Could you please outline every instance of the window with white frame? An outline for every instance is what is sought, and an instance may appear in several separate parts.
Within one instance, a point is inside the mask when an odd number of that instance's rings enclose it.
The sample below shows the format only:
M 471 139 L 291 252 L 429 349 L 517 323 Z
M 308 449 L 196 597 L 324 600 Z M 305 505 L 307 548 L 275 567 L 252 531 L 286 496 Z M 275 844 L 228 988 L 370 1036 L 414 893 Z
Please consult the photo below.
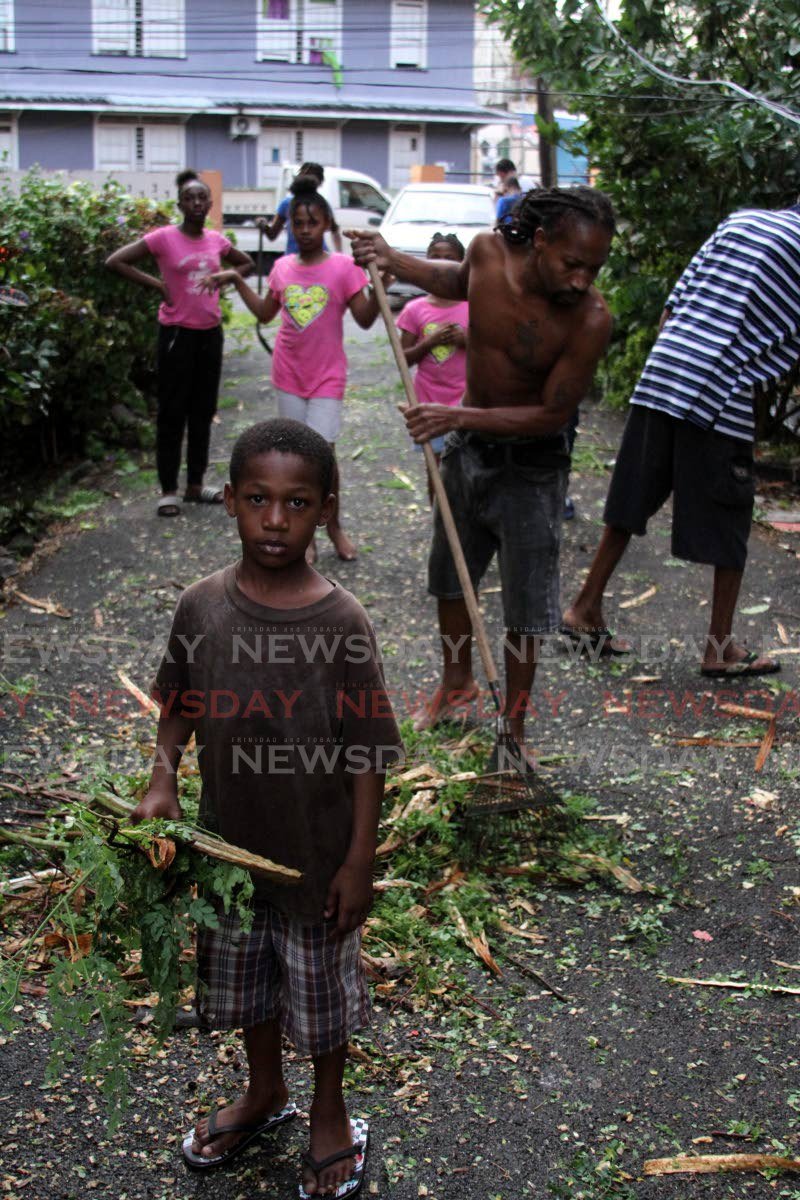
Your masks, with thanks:
M 93 0 L 92 16 L 93 24 L 93 52 L 97 54 L 176 58 L 185 56 L 185 0 Z
M 0 52 L 13 52 L 15 48 L 14 19 L 14 0 L 0 0 Z
M 9 115 L 0 114 L 0 169 L 15 169 L 17 165 L 17 154 L 16 123 L 14 118 Z
M 95 128 L 95 169 L 111 171 L 179 171 L 185 166 L 185 128 L 182 124 L 114 121 L 99 120 Z
M 258 186 L 262 188 L 276 187 L 282 178 L 284 163 L 299 164 L 305 161 L 314 161 L 326 166 L 338 166 L 341 158 L 340 129 L 336 125 L 320 126 L 307 125 L 299 126 L 263 125 L 258 141 Z
M 397 68 L 411 68 L 422 69 L 427 66 L 427 0 L 392 0 L 391 13 L 391 66 Z
M 342 0 L 257 0 L 257 39 L 256 56 L 258 60 L 322 65 L 330 55 L 337 63 L 341 57 Z

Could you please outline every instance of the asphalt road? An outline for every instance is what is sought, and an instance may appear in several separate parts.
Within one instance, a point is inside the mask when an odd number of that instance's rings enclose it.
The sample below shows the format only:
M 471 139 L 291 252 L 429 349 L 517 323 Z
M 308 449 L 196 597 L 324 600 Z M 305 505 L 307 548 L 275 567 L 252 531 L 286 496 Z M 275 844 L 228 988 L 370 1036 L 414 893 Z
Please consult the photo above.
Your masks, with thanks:
M 608 616 L 621 634 L 650 643 L 646 657 L 587 665 L 556 646 L 539 673 L 533 735 L 557 787 L 587 795 L 623 838 L 629 870 L 657 892 L 632 892 L 610 878 L 532 883 L 529 898 L 543 943 L 507 938 L 507 950 L 566 994 L 562 1002 L 511 963 L 496 980 L 477 963 L 468 973 L 471 994 L 505 1018 L 499 1026 L 480 1002 L 449 1019 L 378 1003 L 369 1066 L 357 1072 L 352 1088 L 354 1111 L 370 1114 L 373 1134 L 365 1193 L 400 1200 L 517 1200 L 524 1196 L 704 1198 L 768 1194 L 798 1200 L 797 1183 L 758 1175 L 642 1178 L 643 1160 L 683 1152 L 797 1151 L 800 1108 L 798 996 L 674 985 L 665 976 L 771 982 L 800 987 L 797 656 L 786 653 L 778 681 L 716 685 L 698 677 L 699 643 L 708 613 L 710 571 L 670 559 L 667 512 L 631 550 L 613 584 Z M 120 668 L 146 690 L 180 589 L 236 557 L 236 530 L 221 510 L 189 505 L 174 522 L 156 518 L 152 472 L 112 475 L 106 502 L 62 532 L 15 585 L 30 597 L 49 599 L 71 614 L 64 618 L 12 601 L 0 622 L 4 677 L 32 695 L 24 705 L 4 695 L 6 767 L 30 778 L 100 760 L 124 767 L 142 765 L 136 739 L 150 732 L 117 678 Z M 303 1119 L 278 1137 L 274 1155 L 260 1147 L 214 1178 L 189 1177 L 180 1161 L 180 1139 L 206 1100 L 236 1094 L 245 1069 L 234 1041 L 181 1031 L 135 1072 L 133 1104 L 119 1132 L 107 1135 L 98 1092 L 82 1080 L 79 1057 L 46 1083 L 47 1014 L 40 1001 L 27 1001 L 19 1030 L 1 1038 L 4 1124 L 0 1196 L 63 1200 L 93 1195 L 124 1200 L 237 1200 L 294 1195 L 305 1135 Z M 400 395 L 385 337 L 347 326 L 351 372 L 344 432 L 339 445 L 347 526 L 361 548 L 358 562 L 343 565 L 324 547 L 318 568 L 351 589 L 371 612 L 400 716 L 438 677 L 435 607 L 423 586 L 430 517 L 420 456 L 408 443 L 395 407 Z M 737 629 L 752 644 L 797 649 L 800 624 L 797 595 L 799 536 L 755 530 Z M 568 599 L 591 557 L 622 417 L 586 410 L 572 486 L 578 517 L 565 528 L 562 598 Z M 274 412 L 265 352 L 254 342 L 236 352 L 230 338 L 220 421 L 213 433 L 214 478 L 222 482 L 231 442 L 245 426 Z M 757 775 L 753 748 L 677 745 L 681 738 L 753 739 L 764 727 L 719 711 L 721 690 L 727 699 L 778 712 L 776 746 Z M 309 1101 L 309 1063 L 290 1058 L 288 1081 L 302 1109 Z M 491 635 L 500 641 L 498 579 L 491 571 L 483 594 Z

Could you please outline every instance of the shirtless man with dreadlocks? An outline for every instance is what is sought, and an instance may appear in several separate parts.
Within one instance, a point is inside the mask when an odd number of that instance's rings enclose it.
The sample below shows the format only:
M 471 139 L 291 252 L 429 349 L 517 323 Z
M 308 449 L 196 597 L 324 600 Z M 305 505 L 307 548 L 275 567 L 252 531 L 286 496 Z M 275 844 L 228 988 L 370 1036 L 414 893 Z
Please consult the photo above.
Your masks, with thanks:
M 561 527 L 569 465 L 567 430 L 572 414 L 588 390 L 611 333 L 611 317 L 593 283 L 608 254 L 615 227 L 612 207 L 604 194 L 588 187 L 528 191 L 510 223 L 473 239 L 463 264 L 419 259 L 392 249 L 376 231 L 349 231 L 357 263 L 377 262 L 377 266 L 442 298 L 469 300 L 467 388 L 461 407 L 427 404 L 404 412 L 410 434 L 419 443 L 448 433 L 440 467 L 473 583 L 477 587 L 494 554 L 498 553 L 505 625 L 506 714 L 515 740 L 524 748 L 523 726 L 542 636 L 559 628 L 560 620 L 558 576 Z M 415 729 L 425 729 L 448 717 L 478 696 L 471 663 L 471 624 L 438 512 L 429 561 L 429 591 L 438 598 L 444 674 L 439 689 L 415 714 Z

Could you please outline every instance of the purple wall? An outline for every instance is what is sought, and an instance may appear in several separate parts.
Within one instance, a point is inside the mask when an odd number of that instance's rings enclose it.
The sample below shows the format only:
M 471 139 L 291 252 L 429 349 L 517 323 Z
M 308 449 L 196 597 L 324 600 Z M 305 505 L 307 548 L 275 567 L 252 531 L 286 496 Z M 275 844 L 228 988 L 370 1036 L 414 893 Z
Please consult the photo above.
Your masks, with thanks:
M 26 112 L 19 119 L 19 163 L 23 170 L 37 164 L 49 169 L 93 169 L 93 118 L 90 114 Z M 256 138 L 232 140 L 228 135 L 230 117 L 199 116 L 189 119 L 186 130 L 186 165 L 198 169 L 216 169 L 222 171 L 225 185 L 233 187 L 257 187 Z M 353 120 L 343 126 L 341 140 L 341 165 L 369 174 L 385 186 L 388 178 L 389 126 L 387 122 Z M 451 164 L 448 177 L 453 182 L 470 179 L 470 135 L 463 126 L 426 124 L 426 162 L 444 161 Z
M 388 177 L 388 128 L 385 122 L 350 121 L 343 127 L 341 137 L 341 165 L 371 175 L 385 187 Z
M 19 154 L 19 168 L 26 169 L 37 164 L 49 169 L 94 169 L 93 136 L 94 117 L 88 113 L 50 112 L 25 112 L 20 115 L 18 126 Z
M 186 56 L 182 58 L 124 57 L 91 53 L 91 0 L 61 0 L 57 7 L 48 0 L 15 0 L 16 26 L 16 53 L 0 56 L 0 82 L 57 95 L 79 94 L 101 97 L 107 93 L 142 96 L 169 94 L 174 97 L 177 87 L 196 98 L 256 102 L 265 98 L 331 103 L 368 97 L 373 103 L 384 101 L 473 105 L 472 78 L 474 18 L 472 0 L 428 0 L 428 68 L 423 71 L 390 69 L 390 0 L 343 0 L 343 43 L 344 87 L 336 89 L 330 68 L 256 61 L 256 4 L 251 0 L 186 0 Z M 90 71 L 92 76 L 82 79 L 72 70 Z M 35 68 L 35 75 L 25 78 L 25 68 Z
M 426 128 L 425 159 L 427 163 L 445 162 L 449 164 L 447 179 L 451 182 L 470 182 L 470 132 L 459 125 L 444 125 L 428 124 Z
M 390 67 L 390 41 L 391 9 L 390 0 L 344 0 L 343 21 L 343 54 L 347 93 L 366 94 L 371 85 L 379 85 L 384 98 L 398 102 L 422 98 L 430 104 L 473 104 L 475 99 L 473 90 L 474 20 L 473 5 L 467 0 L 428 0 L 427 68 L 423 70 L 397 70 Z M 426 90 L 432 87 L 437 89 L 433 96 Z M 348 69 L 355 72 L 348 77 Z
M 229 186 L 256 187 L 256 139 L 229 139 L 229 116 L 213 116 L 215 108 L 299 106 L 322 116 L 339 105 L 365 106 L 370 119 L 346 121 L 342 130 L 342 165 L 363 171 L 387 183 L 389 134 L 393 120 L 425 120 L 425 113 L 475 104 L 472 82 L 474 20 L 472 0 L 428 0 L 428 67 L 424 70 L 390 69 L 390 0 L 343 0 L 343 87 L 336 89 L 331 69 L 297 64 L 256 62 L 256 3 L 252 0 L 186 0 L 186 58 L 169 59 L 91 54 L 91 0 L 15 0 L 16 53 L 0 55 L 0 89 L 9 99 L 0 100 L 0 109 L 15 111 L 15 100 L 86 104 L 87 112 L 22 111 L 19 120 L 19 163 L 24 169 L 37 162 L 46 168 L 93 169 L 93 112 L 116 111 L 135 116 L 138 107 L 168 116 L 172 105 L 192 114 L 186 126 L 186 164 L 220 169 Z M 465 177 L 469 170 L 469 135 L 462 125 L 427 125 L 427 160 L 451 162 L 453 179 Z M 409 116 L 407 106 L 421 106 L 419 117 Z
M 222 171 L 224 185 L 235 187 L 257 187 L 256 153 L 257 139 L 253 138 L 232 139 L 229 135 L 230 117 L 212 117 L 198 116 L 189 120 L 186 131 L 186 164 L 197 169 L 213 169 Z

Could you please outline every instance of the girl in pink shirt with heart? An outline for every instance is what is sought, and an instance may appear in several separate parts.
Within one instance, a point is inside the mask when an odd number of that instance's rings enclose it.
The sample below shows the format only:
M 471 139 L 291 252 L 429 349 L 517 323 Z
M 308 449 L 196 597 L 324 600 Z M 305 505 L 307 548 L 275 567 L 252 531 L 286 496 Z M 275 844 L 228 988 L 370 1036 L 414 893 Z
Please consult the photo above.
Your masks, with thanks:
M 203 282 L 211 290 L 232 282 L 251 312 L 265 324 L 281 313 L 281 322 L 274 346 L 271 381 L 277 393 L 280 416 L 308 424 L 334 446 L 340 430 L 347 369 L 343 332 L 343 315 L 348 308 L 361 328 L 370 328 L 380 311 L 374 295 L 365 293 L 366 278 L 363 270 L 348 256 L 325 250 L 324 235 L 331 228 L 332 214 L 326 200 L 317 191 L 313 180 L 307 190 L 296 187 L 303 182 L 301 176 L 295 182 L 289 217 L 299 251 L 279 258 L 269 277 L 267 295 L 259 297 L 234 270 L 212 274 Z M 332 489 L 337 497 L 336 509 L 325 527 L 340 559 L 352 562 L 357 556 L 356 547 L 341 526 L 339 508 L 339 473 L 337 468 Z M 313 562 L 317 555 L 312 542 L 308 560 Z
M 466 386 L 466 347 L 468 320 L 468 302 L 444 299 L 430 294 L 413 299 L 406 305 L 397 320 L 397 326 L 401 331 L 401 342 L 408 365 L 417 367 L 414 383 L 419 404 L 432 403 L 455 406 L 461 403 Z M 462 262 L 465 255 L 465 248 L 455 234 L 436 233 L 429 244 L 426 258 Z M 444 445 L 444 435 L 430 440 L 438 464 Z M 432 484 L 428 479 L 429 498 L 432 504 Z

